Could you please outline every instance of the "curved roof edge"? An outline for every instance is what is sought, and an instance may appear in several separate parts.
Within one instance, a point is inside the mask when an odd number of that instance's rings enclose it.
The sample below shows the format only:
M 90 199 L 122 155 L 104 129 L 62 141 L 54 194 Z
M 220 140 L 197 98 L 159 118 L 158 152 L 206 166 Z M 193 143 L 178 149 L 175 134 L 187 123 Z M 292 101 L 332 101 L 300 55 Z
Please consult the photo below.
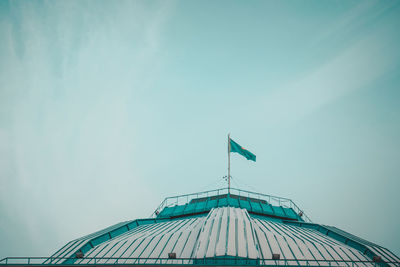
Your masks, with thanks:
M 168 219 L 163 219 L 150 218 L 146 219 L 138 219 L 126 222 L 122 222 L 102 230 L 96 232 L 90 235 L 85 236 L 71 241 L 64 246 L 51 256 L 51 258 L 70 258 L 66 260 L 58 260 L 52 261 L 52 264 L 72 264 L 78 259 L 74 257 L 78 252 L 82 252 L 84 254 L 96 246 L 107 241 L 127 232 L 139 226 L 149 224 L 157 223 L 161 222 L 168 221 Z M 44 263 L 50 263 L 51 259 L 47 259 Z
M 324 225 L 317 224 L 313 223 L 309 223 L 289 221 L 284 221 L 284 223 L 300 227 L 309 228 L 316 230 L 321 233 L 332 238 L 353 248 L 356 249 L 371 259 L 382 258 L 387 262 L 396 261 L 400 261 L 400 259 L 396 256 L 389 250 L 373 243 L 365 240 L 335 227 Z

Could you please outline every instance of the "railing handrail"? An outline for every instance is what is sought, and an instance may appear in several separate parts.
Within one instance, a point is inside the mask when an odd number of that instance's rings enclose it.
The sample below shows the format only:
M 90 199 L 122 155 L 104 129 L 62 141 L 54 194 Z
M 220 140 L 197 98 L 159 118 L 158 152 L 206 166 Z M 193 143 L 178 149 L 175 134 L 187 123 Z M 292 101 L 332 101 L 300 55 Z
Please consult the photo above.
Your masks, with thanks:
M 187 203 L 191 200 L 195 198 L 215 196 L 215 195 L 228 194 L 229 190 L 228 188 L 222 188 L 194 193 L 179 195 L 165 198 L 153 213 L 150 217 L 156 217 L 156 212 L 160 212 L 165 207 L 179 204 L 179 199 L 186 198 Z M 310 218 L 306 215 L 304 211 L 299 208 L 291 199 L 277 196 L 260 193 L 234 188 L 230 188 L 230 190 L 236 192 L 240 197 L 240 193 L 244 193 L 248 195 L 248 197 L 256 198 L 260 199 L 261 196 L 263 200 L 268 200 L 269 204 L 272 200 L 278 202 L 280 207 L 282 202 L 289 202 L 289 208 L 293 208 L 297 214 L 302 212 L 306 222 L 312 222 Z M 171 203 L 168 205 L 169 200 L 176 200 Z
M 280 265 L 286 265 L 294 262 L 312 264 L 320 265 L 317 263 L 372 263 L 376 264 L 385 263 L 396 264 L 400 267 L 400 262 L 392 261 L 386 261 L 382 259 L 378 261 L 368 260 L 328 260 L 306 259 L 255 259 L 235 257 L 197 258 L 178 258 L 174 259 L 170 258 L 142 258 L 120 257 L 86 257 L 82 258 L 70 257 L 7 257 L 0 260 L 0 265 L 42 265 L 51 264 L 49 265 L 63 264 L 63 262 L 53 263 L 54 261 L 67 260 L 88 260 L 88 263 L 72 263 L 75 265 L 91 265 L 95 264 L 97 265 L 101 264 L 110 265 L 105 261 L 112 260 L 117 260 L 117 263 L 110 263 L 112 264 L 147 265 L 145 264 L 153 265 L 158 263 L 161 265 L 165 262 L 164 264 L 171 264 L 171 263 L 184 265 L 188 264 L 192 265 L 198 263 L 208 263 L 208 266 L 210 262 L 220 263 L 224 263 L 243 265 L 243 262 L 252 263 L 254 262 L 258 264 L 248 264 L 251 265 L 266 265 L 272 262 L 277 263 Z M 135 261 L 131 263 L 118 263 L 118 261 L 127 261 L 128 260 Z M 25 262 L 9 263 L 13 260 L 22 260 Z M 35 260 L 43 260 L 39 263 L 35 263 Z M 94 261 L 94 264 L 89 262 Z
M 229 190 L 228 188 L 221 188 L 217 189 L 205 191 L 194 193 L 185 194 L 181 195 L 174 196 L 165 198 L 164 200 L 176 198 L 186 197 L 189 196 L 205 194 L 212 192 L 226 191 L 230 191 Z M 262 193 L 253 192 L 251 191 L 234 188 L 230 188 L 231 191 L 235 191 L 248 193 L 249 194 L 260 195 L 268 197 L 275 198 L 288 201 L 291 201 L 291 199 L 277 196 L 274 195 L 270 195 Z

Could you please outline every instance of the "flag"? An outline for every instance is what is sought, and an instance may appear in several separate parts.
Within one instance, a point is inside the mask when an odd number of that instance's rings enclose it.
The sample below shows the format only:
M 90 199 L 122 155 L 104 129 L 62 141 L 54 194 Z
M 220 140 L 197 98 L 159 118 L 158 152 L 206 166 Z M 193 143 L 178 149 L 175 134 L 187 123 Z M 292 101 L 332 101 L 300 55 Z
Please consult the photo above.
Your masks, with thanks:
M 234 152 L 238 153 L 243 156 L 247 159 L 256 162 L 256 155 L 255 155 L 241 146 L 237 143 L 231 139 L 229 137 L 229 144 L 230 148 L 229 150 L 230 152 Z

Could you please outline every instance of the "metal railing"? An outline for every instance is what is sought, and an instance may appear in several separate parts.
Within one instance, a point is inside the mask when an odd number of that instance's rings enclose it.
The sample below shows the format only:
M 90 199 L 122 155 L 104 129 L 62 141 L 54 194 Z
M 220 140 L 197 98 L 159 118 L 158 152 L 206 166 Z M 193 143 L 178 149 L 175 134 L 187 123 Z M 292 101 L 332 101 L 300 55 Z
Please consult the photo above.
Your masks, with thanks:
M 235 195 L 258 199 L 267 201 L 270 204 L 274 206 L 281 206 L 287 208 L 291 208 L 298 214 L 302 214 L 303 221 L 311 223 L 311 220 L 291 199 L 270 195 L 232 188 L 230 190 L 230 194 Z M 209 197 L 227 194 L 229 192 L 228 188 L 219 189 L 189 194 L 180 195 L 166 198 L 164 200 L 158 207 L 151 216 L 156 217 L 157 212 L 161 212 L 165 207 L 169 207 L 177 205 L 181 205 L 189 203 L 192 199 Z
M 0 260 L 0 265 L 64 265 L 63 261 L 72 259 L 77 261 L 75 263 L 66 265 L 206 265 L 213 266 L 222 265 L 245 266 L 328 266 L 381 266 L 381 264 L 389 264 L 392 266 L 400 266 L 400 262 L 388 261 L 382 261 L 342 260 L 322 260 L 290 259 L 259 259 L 237 258 L 182 258 L 175 259 L 165 258 L 127 258 L 105 257 L 86 257 L 81 259 L 65 257 L 8 257 Z

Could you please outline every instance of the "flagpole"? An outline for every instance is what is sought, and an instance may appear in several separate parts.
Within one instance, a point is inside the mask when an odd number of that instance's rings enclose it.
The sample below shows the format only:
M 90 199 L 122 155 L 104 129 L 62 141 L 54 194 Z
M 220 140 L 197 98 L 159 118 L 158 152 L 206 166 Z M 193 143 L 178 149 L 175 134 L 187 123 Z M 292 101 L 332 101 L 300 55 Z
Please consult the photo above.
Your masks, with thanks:
M 230 143 L 230 134 L 228 134 L 228 196 L 230 193 L 230 152 L 231 148 Z

